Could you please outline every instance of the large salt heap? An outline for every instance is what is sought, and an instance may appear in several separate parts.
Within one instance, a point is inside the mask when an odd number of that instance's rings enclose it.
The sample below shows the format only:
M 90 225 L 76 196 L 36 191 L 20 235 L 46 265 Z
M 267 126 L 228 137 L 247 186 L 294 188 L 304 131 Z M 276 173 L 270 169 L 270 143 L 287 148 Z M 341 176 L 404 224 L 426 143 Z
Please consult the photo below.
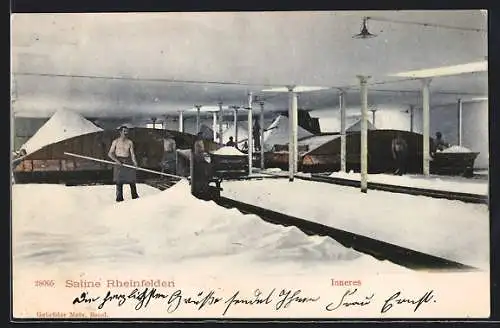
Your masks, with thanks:
M 360 132 L 361 130 L 361 118 L 357 119 L 355 119 L 357 120 L 346 127 L 346 132 Z M 367 121 L 367 129 L 370 130 L 374 130 L 376 129 L 373 124 L 369 121 Z M 340 130 L 339 131 L 340 133 Z
M 320 119 L 322 132 L 331 132 L 336 133 L 334 132 L 340 133 L 341 127 L 341 122 L 340 117 L 322 117 Z M 351 116 L 346 116 L 346 132 L 357 132 L 361 131 L 361 117 L 358 115 Z M 368 130 L 375 130 L 376 128 L 369 119 L 367 122 Z
M 287 145 L 289 142 L 289 120 L 287 116 L 279 115 L 274 121 L 266 130 L 268 130 L 264 132 L 264 148 L 266 151 L 270 151 L 274 145 Z M 313 134 L 299 126 L 297 128 L 297 133 L 298 139 L 313 135 Z
M 72 111 L 61 109 L 56 112 L 21 148 L 26 150 L 27 154 L 32 153 L 50 144 L 81 135 L 102 131 L 103 130 L 79 114 Z

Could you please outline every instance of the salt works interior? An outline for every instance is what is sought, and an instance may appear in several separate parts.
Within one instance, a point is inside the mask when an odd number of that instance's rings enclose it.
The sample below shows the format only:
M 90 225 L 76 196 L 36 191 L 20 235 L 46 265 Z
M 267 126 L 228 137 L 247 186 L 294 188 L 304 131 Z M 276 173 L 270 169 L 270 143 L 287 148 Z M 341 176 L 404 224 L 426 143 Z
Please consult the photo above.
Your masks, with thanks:
M 17 14 L 12 17 L 11 115 L 12 135 L 12 253 L 15 270 L 71 266 L 132 267 L 205 267 L 210 270 L 293 276 L 345 270 L 382 273 L 427 270 L 489 270 L 489 170 L 487 14 L 480 10 L 442 11 L 363 11 L 151 13 Z

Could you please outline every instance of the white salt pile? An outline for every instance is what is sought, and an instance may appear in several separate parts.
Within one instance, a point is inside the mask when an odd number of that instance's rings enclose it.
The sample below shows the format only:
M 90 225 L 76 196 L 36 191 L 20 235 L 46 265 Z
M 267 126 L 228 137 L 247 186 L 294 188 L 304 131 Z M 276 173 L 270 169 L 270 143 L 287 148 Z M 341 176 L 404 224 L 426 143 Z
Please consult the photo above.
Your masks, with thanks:
M 102 131 L 103 130 L 76 112 L 61 109 L 54 114 L 23 146 L 21 148 L 26 150 L 28 155 L 50 144 L 81 135 Z
M 454 145 L 456 146 L 452 146 L 441 151 L 444 153 L 469 153 L 473 151 L 465 147 Z
M 279 115 L 275 120 L 267 129 L 264 133 L 264 148 L 266 151 L 270 151 L 274 145 L 285 145 L 289 143 L 289 120 L 287 116 Z M 308 136 L 312 136 L 313 134 L 299 126 L 298 125 L 297 133 L 298 139 L 304 138 Z
M 362 119 L 360 118 L 359 117 L 356 121 L 346 127 L 346 132 L 360 132 L 361 130 L 361 125 Z M 375 128 L 371 122 L 369 121 L 367 121 L 367 126 L 368 130 L 375 130 Z M 340 133 L 340 128 L 339 131 Z
M 236 148 L 231 146 L 226 146 L 222 147 L 217 150 L 211 152 L 212 154 L 221 155 L 240 156 L 246 156 L 246 154 L 241 152 Z
M 276 173 L 281 172 L 283 171 L 279 168 L 268 168 L 264 170 L 263 171 L 263 172 L 270 173 Z
M 338 244 L 335 240 L 325 237 L 310 237 L 293 227 L 285 227 L 268 223 L 253 215 L 245 215 L 234 209 L 229 210 L 210 202 L 201 201 L 191 196 L 189 183 L 182 181 L 173 187 L 162 192 L 156 192 L 147 186 L 138 185 L 142 198 L 114 204 L 114 186 L 70 187 L 55 185 L 32 185 L 14 186 L 13 209 L 13 255 L 16 267 L 71 265 L 85 268 L 90 265 L 99 264 L 103 269 L 127 266 L 155 266 L 159 269 L 177 266 L 203 267 L 203 271 L 228 270 L 259 274 L 280 272 L 287 275 L 304 273 L 333 272 L 343 269 L 363 268 L 374 272 L 407 270 L 399 266 L 380 261 Z M 39 204 L 45 204 L 44 209 L 38 211 Z M 26 198 L 30 199 L 30 203 L 22 202 Z
M 318 136 L 315 136 L 306 138 L 298 141 L 298 143 L 299 147 L 307 145 L 308 147 L 307 153 L 308 153 L 325 144 L 335 139 L 340 138 L 340 135 L 322 135 Z

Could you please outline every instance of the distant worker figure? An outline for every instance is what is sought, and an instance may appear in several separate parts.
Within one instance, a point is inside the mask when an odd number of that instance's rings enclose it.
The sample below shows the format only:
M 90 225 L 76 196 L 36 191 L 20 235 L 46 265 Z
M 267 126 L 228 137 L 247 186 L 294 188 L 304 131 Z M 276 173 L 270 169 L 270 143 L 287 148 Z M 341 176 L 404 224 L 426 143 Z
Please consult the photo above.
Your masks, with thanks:
M 406 161 L 408 156 L 408 147 L 407 143 L 399 131 L 396 136 L 392 142 L 392 152 L 393 158 L 396 163 L 396 170 L 393 174 L 400 175 L 406 174 L 407 165 Z
M 18 165 L 22 162 L 25 157 L 26 157 L 27 153 L 25 149 L 21 149 L 19 152 L 15 152 L 12 154 L 11 173 L 11 179 L 13 183 L 16 183 L 14 173 L 14 171 Z
M 242 146 L 242 152 L 247 152 L 248 150 L 248 143 L 249 142 L 245 141 Z
M 449 147 L 449 144 L 445 142 L 442 138 L 442 133 L 438 131 L 437 133 L 436 131 L 436 138 L 434 141 L 434 147 L 437 152 L 437 150 L 441 151 Z
M 21 149 L 20 150 L 18 154 L 18 157 L 22 157 L 27 155 L 27 151 L 23 148 Z
M 21 150 L 17 153 L 14 153 L 13 156 L 12 167 L 14 168 L 21 163 L 23 159 L 27 154 L 26 150 L 24 149 L 19 149 Z
M 194 141 L 193 148 L 194 155 L 198 157 L 203 155 L 205 152 L 205 148 L 203 140 L 203 133 L 201 132 L 199 132 L 196 136 Z
M 177 157 L 176 142 L 171 133 L 166 130 L 165 135 L 163 142 L 163 147 L 164 151 L 163 156 L 161 163 L 161 172 L 165 172 L 173 174 L 176 174 L 177 162 Z
M 231 137 L 230 135 L 229 140 L 226 144 L 226 146 L 235 147 L 236 147 L 236 145 L 234 141 L 232 135 Z
M 254 148 L 256 150 L 260 150 L 261 145 L 260 142 L 260 135 L 261 129 L 259 124 L 257 120 L 256 120 L 253 127 L 252 131 Z
M 134 143 L 127 137 L 128 133 L 128 128 L 124 126 L 119 127 L 120 137 L 116 138 L 112 143 L 108 155 L 111 159 L 117 163 L 113 169 L 113 179 L 116 185 L 116 201 L 120 202 L 124 200 L 123 195 L 123 184 L 129 184 L 130 186 L 131 196 L 133 200 L 139 197 L 136 186 L 136 170 L 122 166 L 124 164 L 138 166 L 134 150 Z

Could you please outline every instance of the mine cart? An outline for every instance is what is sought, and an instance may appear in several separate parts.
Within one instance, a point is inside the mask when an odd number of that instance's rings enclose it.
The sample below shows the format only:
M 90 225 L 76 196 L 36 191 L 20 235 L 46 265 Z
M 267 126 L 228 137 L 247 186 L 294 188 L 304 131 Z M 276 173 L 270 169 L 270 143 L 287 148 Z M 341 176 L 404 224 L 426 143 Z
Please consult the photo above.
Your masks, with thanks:
M 473 175 L 474 162 L 479 154 L 479 152 L 454 153 L 450 152 L 438 152 L 433 156 L 433 160 L 431 161 L 430 168 L 431 173 L 435 174 L 448 175 L 461 175 L 467 177 L 472 177 Z
M 248 174 L 248 155 L 222 155 L 218 154 L 210 153 L 210 161 L 212 168 L 214 176 L 222 178 L 230 178 L 235 177 L 244 176 Z

